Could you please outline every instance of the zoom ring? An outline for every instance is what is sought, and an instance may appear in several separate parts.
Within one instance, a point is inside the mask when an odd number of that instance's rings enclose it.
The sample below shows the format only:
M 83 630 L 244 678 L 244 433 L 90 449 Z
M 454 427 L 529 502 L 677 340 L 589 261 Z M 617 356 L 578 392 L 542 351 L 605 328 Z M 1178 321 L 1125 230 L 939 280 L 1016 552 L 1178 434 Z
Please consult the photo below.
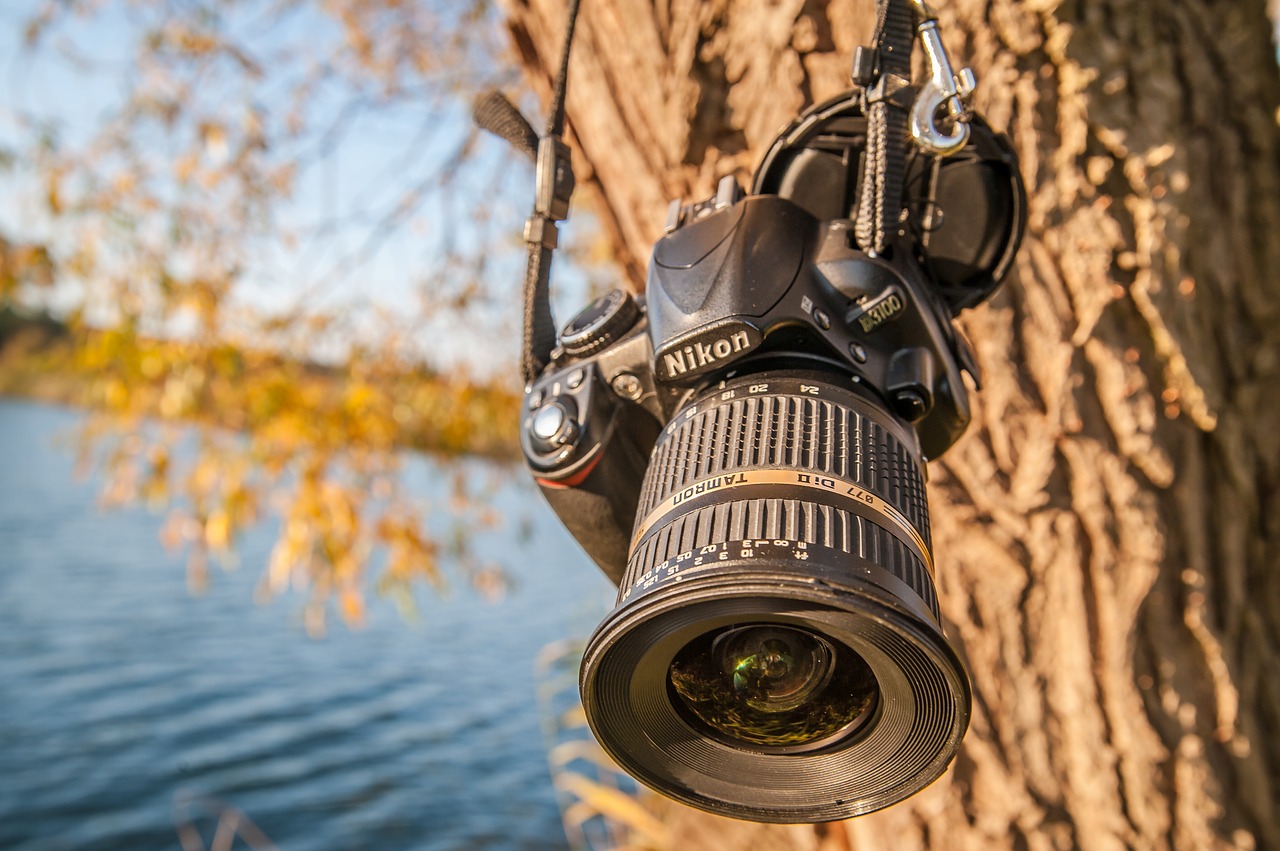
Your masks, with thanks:
M 929 518 L 922 477 L 909 449 L 873 416 L 888 417 L 884 412 L 872 408 L 851 392 L 841 392 L 829 385 L 820 385 L 828 394 L 827 398 L 781 394 L 742 396 L 709 404 L 706 398 L 694 403 L 696 415 L 686 418 L 683 411 L 674 418 L 680 426 L 666 432 L 653 452 L 637 515 L 641 517 L 670 494 L 681 490 L 693 481 L 721 473 L 745 469 L 791 468 L 832 475 L 852 481 L 897 506 L 929 542 Z M 727 388 L 710 395 L 719 396 L 734 390 Z
M 657 565 L 708 545 L 752 539 L 785 539 L 856 556 L 884 568 L 907 584 L 937 618 L 937 598 L 925 559 L 931 559 L 928 510 L 920 467 L 910 448 L 894 434 L 889 415 L 852 392 L 821 381 L 782 380 L 740 381 L 705 394 L 676 416 L 655 449 L 646 475 L 637 516 L 636 538 L 621 587 L 623 595 Z M 785 485 L 749 485 L 752 478 L 777 470 L 800 471 L 800 478 L 830 477 L 843 490 L 860 491 L 882 509 L 807 488 L 799 489 Z M 706 487 L 700 497 L 681 501 L 681 493 Z M 737 479 L 733 485 L 712 491 L 706 486 Z

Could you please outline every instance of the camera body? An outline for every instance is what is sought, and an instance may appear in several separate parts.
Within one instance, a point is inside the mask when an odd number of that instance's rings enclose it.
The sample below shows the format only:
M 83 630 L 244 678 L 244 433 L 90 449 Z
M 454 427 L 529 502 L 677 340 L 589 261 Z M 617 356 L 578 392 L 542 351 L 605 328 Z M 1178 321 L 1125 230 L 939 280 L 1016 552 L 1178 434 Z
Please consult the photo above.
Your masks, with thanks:
M 951 319 L 990 295 L 1011 264 L 1024 226 L 1025 200 L 1012 147 L 974 115 L 966 148 L 945 159 L 919 154 L 906 158 L 904 212 L 882 256 L 859 249 L 853 220 L 869 125 L 856 95 L 847 95 L 810 108 L 777 138 L 745 194 L 728 178 L 710 200 L 670 207 L 665 234 L 654 248 L 644 300 L 613 289 L 565 324 L 547 366 L 526 388 L 520 435 L 526 460 L 548 502 L 587 553 L 619 587 L 618 601 L 585 648 L 579 688 L 589 724 L 605 750 L 634 777 L 677 800 L 723 815 L 778 822 L 829 821 L 879 809 L 917 792 L 945 770 L 967 729 L 971 700 L 967 673 L 941 629 L 924 483 L 925 463 L 953 445 L 970 421 L 965 372 L 978 384 L 974 355 Z
M 722 180 L 715 197 L 690 205 L 673 202 L 663 238 L 655 245 L 644 300 L 615 289 L 593 302 L 566 324 L 547 370 L 526 389 L 520 440 L 526 460 L 549 504 L 588 554 L 616 584 L 622 580 L 643 475 L 657 437 L 692 394 L 735 377 L 789 367 L 841 374 L 912 428 L 924 458 L 936 458 L 957 440 L 971 419 L 963 372 L 980 381 L 971 347 L 951 321 L 953 314 L 987 297 L 1010 267 L 1024 225 L 1025 197 L 1009 141 L 975 117 L 969 149 L 926 175 L 932 163 L 914 163 L 907 183 L 912 216 L 891 257 L 873 257 L 857 249 L 848 212 L 857 196 L 858 161 L 865 147 L 866 124 L 856 99 L 846 95 L 813 107 L 779 135 L 745 197 L 731 177 Z M 927 196 L 920 187 L 929 176 L 934 181 Z

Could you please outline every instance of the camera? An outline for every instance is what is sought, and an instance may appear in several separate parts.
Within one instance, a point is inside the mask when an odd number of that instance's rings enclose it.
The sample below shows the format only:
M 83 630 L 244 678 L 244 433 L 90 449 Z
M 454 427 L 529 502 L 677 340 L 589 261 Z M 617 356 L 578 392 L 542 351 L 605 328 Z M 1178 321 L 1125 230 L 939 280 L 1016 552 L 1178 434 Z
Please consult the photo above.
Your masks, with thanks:
M 913 151 L 905 160 L 903 210 L 888 252 L 860 250 L 853 221 L 869 139 L 865 100 L 851 92 L 811 108 L 777 136 L 746 192 L 728 177 L 705 202 L 673 203 L 652 256 L 644 298 L 615 289 L 592 302 L 562 327 L 546 368 L 526 388 L 521 426 L 523 454 L 546 500 L 586 552 L 619 587 L 617 602 L 585 648 L 579 687 L 589 724 L 605 750 L 632 776 L 670 797 L 715 813 L 760 821 L 817 823 L 871 812 L 909 796 L 940 776 L 958 749 L 970 716 L 970 688 L 962 660 L 943 634 L 934 580 L 924 465 L 958 440 L 970 418 L 965 373 L 977 387 L 975 356 L 951 319 L 989 296 L 1011 265 L 1025 224 L 1025 195 L 1009 140 L 972 115 L 965 149 L 944 159 Z

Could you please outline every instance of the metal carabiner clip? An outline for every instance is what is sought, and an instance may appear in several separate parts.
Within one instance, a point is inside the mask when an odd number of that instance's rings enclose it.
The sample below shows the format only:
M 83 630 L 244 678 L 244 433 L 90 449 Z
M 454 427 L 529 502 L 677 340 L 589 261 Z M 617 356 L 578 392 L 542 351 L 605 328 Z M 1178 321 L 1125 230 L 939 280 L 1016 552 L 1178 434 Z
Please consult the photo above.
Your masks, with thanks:
M 975 88 L 976 81 L 972 70 L 966 67 L 954 75 L 937 27 L 937 18 L 923 0 L 912 0 L 918 15 L 917 35 L 928 58 L 931 74 L 917 96 L 910 115 L 910 132 L 915 143 L 925 151 L 942 156 L 949 156 L 961 150 L 968 141 L 969 129 L 963 120 L 966 109 L 966 101 Z M 944 109 L 952 122 L 951 132 L 943 132 L 938 125 L 939 112 Z

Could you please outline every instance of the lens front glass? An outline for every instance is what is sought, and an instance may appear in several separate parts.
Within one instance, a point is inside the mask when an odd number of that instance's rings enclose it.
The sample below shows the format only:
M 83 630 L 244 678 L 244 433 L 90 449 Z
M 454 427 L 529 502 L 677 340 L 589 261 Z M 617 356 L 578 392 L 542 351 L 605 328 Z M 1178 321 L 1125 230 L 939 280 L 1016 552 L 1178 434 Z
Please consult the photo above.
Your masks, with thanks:
M 879 690 L 871 669 L 857 653 L 807 630 L 779 624 L 757 624 L 707 632 L 684 647 L 671 662 L 668 681 L 681 714 L 698 727 L 731 744 L 787 748 L 813 745 L 851 732 L 872 716 Z

